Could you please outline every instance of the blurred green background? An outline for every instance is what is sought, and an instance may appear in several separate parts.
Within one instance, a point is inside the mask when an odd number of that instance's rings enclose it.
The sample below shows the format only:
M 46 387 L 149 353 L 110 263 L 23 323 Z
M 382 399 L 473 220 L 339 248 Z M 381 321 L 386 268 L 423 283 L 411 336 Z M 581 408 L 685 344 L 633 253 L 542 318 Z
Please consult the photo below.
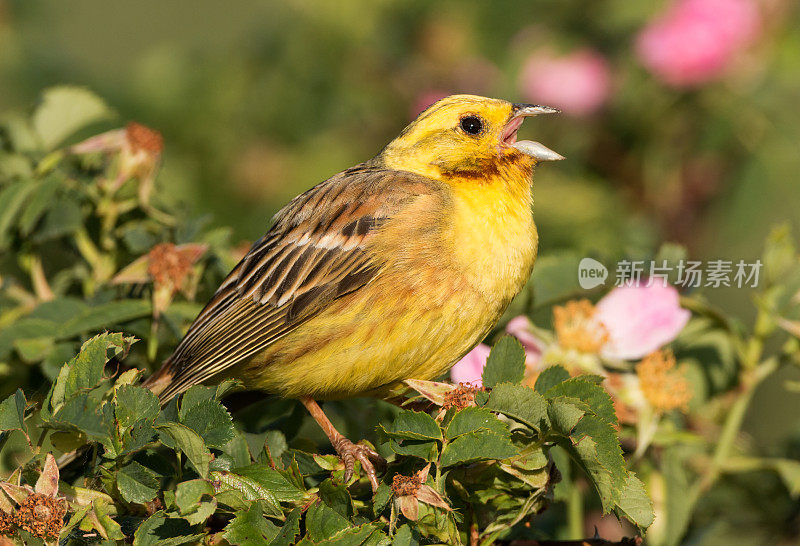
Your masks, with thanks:
M 163 132 L 166 146 L 158 182 L 193 213 L 209 214 L 213 225 L 232 225 L 236 239 L 254 241 L 267 229 L 270 216 L 292 197 L 334 173 L 373 156 L 425 106 L 442 95 L 459 92 L 530 101 L 554 96 L 553 106 L 565 107 L 565 115 L 529 120 L 522 133 L 565 155 L 568 161 L 542 166 L 535 177 L 535 209 L 543 256 L 568 251 L 603 257 L 608 264 L 622 256 L 648 257 L 665 240 L 687 245 L 691 259 L 755 260 L 772 225 L 789 221 L 795 229 L 800 218 L 800 11 L 795 0 L 767 0 L 757 3 L 757 29 L 716 60 L 723 63 L 691 83 L 672 83 L 650 65 L 637 45 L 641 33 L 664 13 L 667 4 L 626 0 L 521 2 L 348 0 L 334 2 L 242 0 L 236 3 L 141 0 L 137 2 L 0 0 L 0 112 L 33 109 L 44 87 L 66 83 L 88 87 L 106 99 L 118 114 L 117 127 L 132 119 Z M 797 395 L 786 394 L 781 384 L 786 374 L 762 388 L 748 424 L 755 441 L 770 445 L 783 443 L 800 409 Z M 707 297 L 726 310 L 746 316 L 749 291 L 734 288 L 707 290 Z M 558 99 L 585 87 L 594 100 L 561 104 Z M 786 415 L 785 421 L 759 419 L 759 415 Z

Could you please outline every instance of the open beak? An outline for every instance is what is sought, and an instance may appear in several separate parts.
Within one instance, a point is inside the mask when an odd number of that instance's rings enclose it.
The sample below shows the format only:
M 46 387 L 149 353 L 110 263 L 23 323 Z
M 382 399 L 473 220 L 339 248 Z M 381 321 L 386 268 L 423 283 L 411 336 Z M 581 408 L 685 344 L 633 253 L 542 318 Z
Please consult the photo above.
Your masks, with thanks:
M 512 114 L 504 129 L 501 139 L 502 144 L 510 146 L 527 155 L 539 161 L 546 161 L 561 160 L 565 158 L 561 155 L 538 142 L 526 140 L 517 141 L 517 132 L 525 117 L 534 116 L 542 114 L 560 113 L 560 110 L 551 107 L 529 104 L 513 104 L 512 109 Z

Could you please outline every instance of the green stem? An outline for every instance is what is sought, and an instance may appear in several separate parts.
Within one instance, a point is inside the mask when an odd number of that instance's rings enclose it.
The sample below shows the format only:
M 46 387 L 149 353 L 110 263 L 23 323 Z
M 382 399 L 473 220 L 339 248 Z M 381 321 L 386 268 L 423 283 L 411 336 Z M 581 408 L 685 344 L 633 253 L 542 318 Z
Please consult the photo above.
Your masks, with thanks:
M 584 511 L 583 496 L 578 483 L 574 482 L 570 490 L 569 497 L 567 500 L 567 522 L 569 539 L 578 539 L 583 536 L 584 520 Z

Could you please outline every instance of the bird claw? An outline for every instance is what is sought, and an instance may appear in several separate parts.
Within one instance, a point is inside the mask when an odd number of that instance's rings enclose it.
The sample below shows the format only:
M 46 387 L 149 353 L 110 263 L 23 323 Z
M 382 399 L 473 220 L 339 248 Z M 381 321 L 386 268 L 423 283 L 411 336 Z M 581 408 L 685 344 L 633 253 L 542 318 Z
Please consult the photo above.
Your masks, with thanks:
M 339 455 L 345 466 L 344 482 L 347 483 L 352 477 L 356 460 L 361 463 L 361 468 L 369 479 L 373 493 L 377 491 L 378 485 L 378 480 L 374 464 L 378 466 L 381 470 L 385 469 L 386 461 L 374 450 L 367 445 L 361 443 L 355 444 L 346 438 L 343 437 L 334 443 L 334 447 Z

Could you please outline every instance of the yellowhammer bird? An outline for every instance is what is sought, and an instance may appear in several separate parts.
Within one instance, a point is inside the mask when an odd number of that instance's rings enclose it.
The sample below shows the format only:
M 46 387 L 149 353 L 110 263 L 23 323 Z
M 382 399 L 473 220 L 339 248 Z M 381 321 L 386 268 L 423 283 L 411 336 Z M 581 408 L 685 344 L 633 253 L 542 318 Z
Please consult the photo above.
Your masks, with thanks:
M 373 464 L 381 458 L 367 446 L 350 442 L 335 429 L 315 401 L 370 394 L 378 395 L 405 379 L 433 379 L 447 370 L 488 333 L 531 274 L 537 250 L 537 234 L 532 215 L 532 172 L 536 162 L 563 158 L 537 142 L 516 140 L 523 117 L 558 111 L 551 108 L 458 94 L 441 100 L 424 111 L 373 159 L 339 173 L 292 200 L 274 219 L 273 227 L 254 244 L 192 324 L 173 354 L 146 383 L 165 401 L 213 377 L 234 376 L 250 387 L 301 400 L 323 429 L 346 465 L 346 480 L 352 475 L 355 460 L 359 460 L 374 489 L 378 486 Z

